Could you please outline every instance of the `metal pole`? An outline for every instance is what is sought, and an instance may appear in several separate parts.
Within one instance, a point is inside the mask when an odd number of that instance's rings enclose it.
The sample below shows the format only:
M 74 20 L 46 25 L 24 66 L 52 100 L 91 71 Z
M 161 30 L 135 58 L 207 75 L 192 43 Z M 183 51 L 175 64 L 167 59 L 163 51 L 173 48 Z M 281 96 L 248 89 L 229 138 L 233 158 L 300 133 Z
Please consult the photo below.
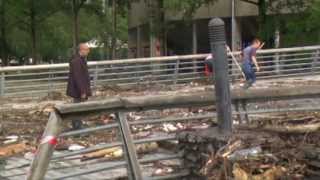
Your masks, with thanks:
M 197 54 L 198 45 L 197 34 L 197 25 L 196 20 L 194 20 L 192 26 L 192 39 L 193 45 L 192 50 L 192 54 Z M 193 59 L 193 71 L 196 72 L 197 60 L 195 59 Z
M 5 73 L 3 72 L 1 73 L 0 82 L 0 96 L 3 96 L 5 92 Z
M 61 125 L 62 121 L 60 115 L 56 112 L 51 112 L 46 128 L 39 146 L 35 156 L 31 164 L 30 170 L 28 176 L 27 175 L 27 180 L 43 180 L 44 178 L 49 165 L 50 160 L 54 150 L 54 148 L 57 143 L 57 138 L 61 131 Z
M 275 69 L 277 74 L 281 74 L 281 69 L 280 65 L 281 67 L 280 60 L 280 55 L 279 53 L 275 53 L 275 60 L 274 58 L 275 64 Z M 275 48 L 279 48 L 280 44 L 280 32 L 278 27 L 275 32 L 275 39 L 274 44 L 275 42 Z
M 93 81 L 93 85 L 95 89 L 97 88 L 98 80 L 98 65 L 95 66 Z
M 173 83 L 176 84 L 177 84 L 179 73 L 180 60 L 177 60 L 175 66 L 174 74 L 174 78 Z
M 214 71 L 215 85 L 216 99 L 217 115 L 219 130 L 227 133 L 232 131 L 232 124 L 231 105 L 230 86 L 229 81 L 228 66 L 228 62 L 226 50 L 225 24 L 222 19 L 218 18 L 213 18 L 209 23 L 209 33 L 211 49 L 212 57 L 214 57 Z
M 142 175 L 140 167 L 138 160 L 136 149 L 133 140 L 132 136 L 130 132 L 130 126 L 126 118 L 126 116 L 124 112 L 120 112 L 119 111 L 118 116 L 122 137 L 124 145 L 123 148 L 124 148 L 129 162 L 128 163 L 129 168 L 128 175 L 129 179 L 136 180 L 142 180 Z M 131 172 L 131 176 L 129 175 Z
M 231 2 L 232 8 L 231 6 L 232 12 L 231 11 L 232 17 L 231 24 L 232 28 L 231 26 L 232 30 L 232 37 L 231 35 L 232 43 L 231 45 L 232 51 L 236 51 L 236 29 L 237 31 L 236 27 L 235 10 L 235 0 L 231 0 Z

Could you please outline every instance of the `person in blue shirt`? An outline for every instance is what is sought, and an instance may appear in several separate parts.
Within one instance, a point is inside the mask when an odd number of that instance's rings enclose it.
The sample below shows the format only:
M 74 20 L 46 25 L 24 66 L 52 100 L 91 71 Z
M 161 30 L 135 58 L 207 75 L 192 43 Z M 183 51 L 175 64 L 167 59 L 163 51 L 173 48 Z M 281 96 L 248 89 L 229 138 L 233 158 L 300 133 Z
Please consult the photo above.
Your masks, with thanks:
M 256 51 L 262 48 L 263 44 L 259 39 L 254 39 L 251 45 L 245 48 L 242 52 L 243 58 L 242 65 L 242 69 L 245 75 L 246 81 L 244 88 L 246 88 L 246 89 L 252 86 L 256 81 L 256 71 L 260 71 L 260 68 L 257 62 L 256 55 Z M 255 67 L 256 69 L 253 68 Z

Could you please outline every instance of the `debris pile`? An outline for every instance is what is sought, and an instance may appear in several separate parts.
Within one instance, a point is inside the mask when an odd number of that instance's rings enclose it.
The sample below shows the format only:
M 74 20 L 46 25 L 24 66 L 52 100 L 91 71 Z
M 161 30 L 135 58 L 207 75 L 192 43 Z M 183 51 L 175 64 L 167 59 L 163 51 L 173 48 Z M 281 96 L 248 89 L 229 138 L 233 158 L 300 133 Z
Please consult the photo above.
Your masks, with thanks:
M 236 180 L 273 180 L 281 178 L 290 179 L 305 179 L 309 177 L 320 177 L 320 135 L 319 131 L 311 133 L 284 133 L 275 128 L 275 131 L 252 131 L 236 129 L 231 137 L 222 137 L 215 134 L 216 128 L 211 128 L 204 131 L 195 131 L 181 132 L 179 135 L 179 148 L 184 157 L 184 165 L 189 168 L 194 176 L 199 179 L 206 177 L 213 180 L 228 179 L 232 178 Z

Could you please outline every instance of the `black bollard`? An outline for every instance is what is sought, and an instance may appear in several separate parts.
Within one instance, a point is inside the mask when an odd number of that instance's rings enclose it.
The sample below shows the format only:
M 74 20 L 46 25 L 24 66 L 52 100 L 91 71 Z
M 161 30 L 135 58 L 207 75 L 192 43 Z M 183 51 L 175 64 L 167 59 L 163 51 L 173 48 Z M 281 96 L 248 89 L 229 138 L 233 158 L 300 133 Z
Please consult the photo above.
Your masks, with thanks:
M 211 49 L 212 56 L 214 60 L 214 73 L 213 73 L 215 81 L 216 105 L 217 114 L 218 120 L 218 124 L 219 130 L 225 133 L 229 133 L 232 132 L 232 122 L 231 107 L 230 86 L 229 82 L 228 63 L 226 49 L 225 25 L 222 19 L 218 18 L 213 18 L 209 23 L 209 33 Z

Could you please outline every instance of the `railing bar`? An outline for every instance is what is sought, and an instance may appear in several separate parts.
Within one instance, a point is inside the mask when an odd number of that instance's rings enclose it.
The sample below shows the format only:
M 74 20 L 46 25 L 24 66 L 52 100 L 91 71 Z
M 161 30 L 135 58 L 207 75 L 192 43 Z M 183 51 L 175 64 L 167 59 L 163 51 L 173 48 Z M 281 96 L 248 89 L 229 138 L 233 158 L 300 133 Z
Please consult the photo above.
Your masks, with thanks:
M 7 84 L 11 83 L 15 83 L 30 82 L 41 81 L 56 80 L 66 80 L 69 78 L 67 77 L 57 77 L 55 78 L 50 78 L 52 79 L 48 78 L 35 79 L 19 80 L 10 80 L 6 81 Z
M 49 72 L 44 72 L 38 73 L 32 72 L 34 73 L 26 73 L 12 74 L 5 75 L 8 77 L 25 76 L 29 76 L 40 75 L 47 75 L 51 73 Z M 56 71 L 53 73 L 58 74 L 66 74 L 69 72 L 67 71 Z
M 166 175 L 162 176 L 146 177 L 145 176 L 144 180 L 159 180 L 170 179 L 182 177 L 188 176 L 191 173 L 187 170 L 183 170 L 183 171 L 176 173 Z
M 123 161 L 121 161 L 116 163 L 115 163 L 111 165 L 107 165 L 102 167 L 86 170 L 85 170 L 81 172 L 69 174 L 50 179 L 51 180 L 58 180 L 65 179 L 69 178 L 74 177 L 85 175 L 99 172 L 107 170 L 114 169 L 128 165 L 127 164 L 127 163 Z
M 147 143 L 154 142 L 164 141 L 171 140 L 175 140 L 176 138 L 176 136 L 174 135 L 168 135 L 170 136 L 159 137 L 149 138 L 134 140 L 134 143 L 137 144 Z
M 71 136 L 80 134 L 84 134 L 96 131 L 111 129 L 118 127 L 118 124 L 116 123 L 112 123 L 114 124 L 109 124 L 101 126 L 89 128 L 78 130 L 67 132 L 60 134 L 59 138 L 64 137 Z
M 215 117 L 215 114 L 212 113 L 211 115 L 211 113 L 207 115 L 201 115 L 192 117 L 174 118 L 154 119 L 156 120 L 145 120 L 133 121 L 129 121 L 129 124 L 132 125 L 150 124 L 156 124 L 166 122 L 188 121 L 204 119 L 209 118 Z
M 146 73 L 151 74 L 155 72 L 163 72 L 174 71 L 173 67 L 172 69 L 167 69 L 153 70 L 137 71 L 127 72 L 111 73 L 103 73 L 98 75 L 101 76 L 110 76 L 114 75 L 117 76 L 124 75 L 137 74 Z M 191 68 L 189 66 L 187 69 L 187 67 L 183 68 L 178 68 L 181 70 L 186 70 Z M 204 67 L 198 66 L 197 65 L 196 69 L 200 69 Z
M 7 89 L 26 89 L 31 88 L 44 87 L 48 87 L 49 85 L 50 84 L 45 84 L 43 85 L 40 84 L 36 85 L 30 85 L 26 86 L 28 85 L 18 86 L 11 86 L 5 88 Z M 53 86 L 65 85 L 67 83 L 54 83 Z

